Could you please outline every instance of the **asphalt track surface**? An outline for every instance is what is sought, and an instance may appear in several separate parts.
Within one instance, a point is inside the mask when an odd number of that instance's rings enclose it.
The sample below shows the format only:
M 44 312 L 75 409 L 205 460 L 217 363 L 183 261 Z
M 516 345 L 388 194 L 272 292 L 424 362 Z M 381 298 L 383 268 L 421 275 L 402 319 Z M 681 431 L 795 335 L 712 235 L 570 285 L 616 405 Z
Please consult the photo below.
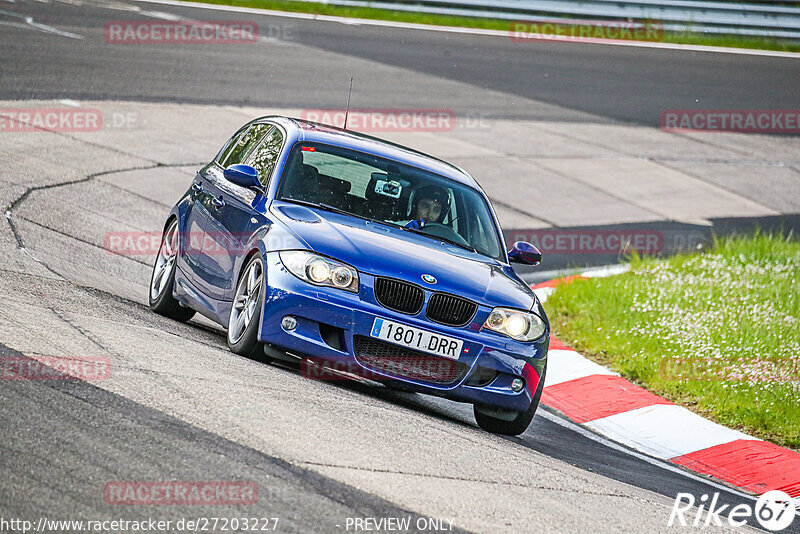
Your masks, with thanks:
M 477 430 L 469 407 L 426 397 L 393 392 L 373 383 L 322 383 L 302 378 L 295 370 L 241 359 L 227 352 L 222 332 L 200 320 L 184 326 L 153 315 L 141 302 L 150 260 L 97 259 L 103 273 L 87 275 L 76 255 L 96 261 L 90 241 L 98 210 L 110 218 L 122 212 L 137 221 L 166 212 L 177 187 L 185 187 L 201 158 L 178 159 L 162 146 L 152 155 L 146 145 L 131 148 L 68 136 L 41 134 L 39 138 L 2 143 L 3 158 L 13 158 L 28 150 L 41 162 L 5 178 L 2 198 L 14 200 L 12 223 L 1 236 L 6 262 L 0 281 L 6 304 L 0 314 L 0 356 L 97 354 L 111 356 L 118 370 L 109 382 L 3 382 L 0 391 L 0 517 L 79 518 L 279 517 L 279 532 L 341 532 L 352 517 L 436 517 L 452 519 L 455 527 L 473 531 L 550 532 L 683 531 L 665 527 L 672 501 L 679 491 L 700 495 L 721 492 L 721 503 L 753 502 L 744 497 L 608 444 L 545 409 L 520 438 L 499 438 Z M 107 20 L 143 18 L 125 2 L 83 3 L 10 2 L 0 5 L 1 13 L 26 13 L 37 22 L 85 37 L 76 40 L 33 28 L 1 25 L 0 99 L 103 99 L 292 107 L 339 107 L 351 72 L 358 81 L 353 96 L 359 107 L 449 107 L 461 113 L 488 113 L 495 117 L 653 124 L 663 107 L 683 108 L 701 97 L 708 107 L 798 107 L 796 60 L 542 43 L 524 51 L 505 41 L 261 17 L 262 28 L 293 24 L 292 42 L 263 43 L 264 49 L 161 47 L 157 49 L 107 46 L 98 36 Z M 245 507 L 110 507 L 102 501 L 102 487 L 112 480 L 252 480 L 261 488 L 258 504 Z M 184 184 L 136 189 L 101 181 L 127 168 L 173 172 Z M 490 101 L 480 91 L 442 94 L 430 75 L 506 96 Z M 149 5 L 148 10 L 194 18 L 221 18 L 183 8 Z M 539 103 L 518 110 L 519 97 Z M 108 158 L 94 174 L 94 158 Z M 197 135 L 206 152 L 214 144 Z M 87 220 L 80 215 L 86 205 L 93 209 Z M 5 14 L 0 21 L 22 20 Z
M 32 16 L 35 22 L 87 38 L 80 39 L 56 38 L 44 31 L 3 28 L 2 97 L 12 99 L 72 98 L 159 101 L 292 107 L 344 108 L 350 76 L 355 76 L 352 107 L 450 108 L 461 114 L 486 114 L 499 118 L 561 120 L 594 115 L 598 121 L 613 120 L 656 126 L 664 109 L 704 108 L 708 109 L 797 108 L 800 77 L 796 59 L 551 42 L 517 43 L 506 37 L 484 37 L 262 16 L 239 15 L 156 4 L 137 4 L 152 16 L 126 10 L 131 4 L 109 0 L 99 2 L 105 9 L 76 2 L 5 2 L 0 5 L 0 21 L 20 23 L 14 14 Z M 97 36 L 106 22 L 117 20 L 156 20 L 161 12 L 198 20 L 215 19 L 258 20 L 261 36 L 275 39 L 260 46 L 198 46 L 164 45 L 110 46 Z M 420 84 L 420 74 L 465 84 L 468 89 L 456 94 Z M 478 90 L 496 91 L 503 98 L 477 98 Z M 541 102 L 531 107 L 529 100 Z

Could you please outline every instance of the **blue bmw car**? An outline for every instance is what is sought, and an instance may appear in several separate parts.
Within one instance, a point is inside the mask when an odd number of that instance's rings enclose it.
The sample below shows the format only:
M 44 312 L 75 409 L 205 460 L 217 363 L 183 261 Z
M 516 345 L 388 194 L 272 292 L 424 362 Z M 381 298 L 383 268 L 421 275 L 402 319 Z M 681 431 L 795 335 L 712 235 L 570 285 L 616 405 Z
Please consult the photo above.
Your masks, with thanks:
M 149 300 L 154 312 L 185 322 L 198 312 L 227 328 L 227 344 L 234 353 L 265 360 L 296 358 L 340 367 L 395 388 L 436 395 L 473 404 L 477 424 L 487 431 L 515 436 L 525 431 L 535 414 L 544 385 L 550 328 L 540 301 L 515 272 L 510 263 L 538 265 L 542 255 L 529 243 L 517 242 L 507 251 L 497 218 L 488 199 L 474 179 L 460 168 L 406 147 L 334 127 L 290 118 L 270 116 L 257 119 L 240 128 L 208 165 L 204 166 L 167 218 L 151 278 Z

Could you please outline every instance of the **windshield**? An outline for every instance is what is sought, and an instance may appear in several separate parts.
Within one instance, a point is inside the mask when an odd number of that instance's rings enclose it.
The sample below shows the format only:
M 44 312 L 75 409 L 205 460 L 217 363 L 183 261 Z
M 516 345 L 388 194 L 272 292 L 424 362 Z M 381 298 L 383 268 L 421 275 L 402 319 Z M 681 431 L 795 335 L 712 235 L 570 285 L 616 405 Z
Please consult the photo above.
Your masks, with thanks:
M 360 217 L 373 219 L 455 244 L 500 261 L 505 261 L 494 219 L 488 206 L 482 195 L 474 189 L 428 171 L 358 151 L 316 143 L 298 143 L 293 147 L 282 176 L 277 198 L 320 205 Z

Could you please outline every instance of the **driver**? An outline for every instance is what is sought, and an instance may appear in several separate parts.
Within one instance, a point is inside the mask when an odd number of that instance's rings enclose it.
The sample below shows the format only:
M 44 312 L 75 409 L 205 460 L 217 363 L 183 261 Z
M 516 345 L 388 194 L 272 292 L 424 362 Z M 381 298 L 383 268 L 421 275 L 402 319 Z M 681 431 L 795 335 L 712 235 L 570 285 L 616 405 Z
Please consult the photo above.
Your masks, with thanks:
M 441 223 L 449 209 L 449 196 L 446 190 L 440 186 L 431 185 L 419 188 L 415 193 L 410 214 L 411 220 L 405 224 L 406 227 L 418 230 L 424 228 L 426 223 Z

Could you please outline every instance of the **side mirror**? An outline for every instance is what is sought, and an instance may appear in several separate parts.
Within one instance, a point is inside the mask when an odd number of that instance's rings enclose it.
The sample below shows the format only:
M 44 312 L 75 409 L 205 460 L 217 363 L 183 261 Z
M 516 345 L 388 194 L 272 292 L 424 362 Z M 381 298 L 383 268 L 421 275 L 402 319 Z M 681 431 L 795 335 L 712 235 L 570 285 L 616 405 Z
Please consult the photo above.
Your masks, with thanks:
M 519 241 L 514 243 L 510 250 L 508 251 L 509 261 L 527 265 L 539 265 L 542 259 L 542 255 L 538 248 L 531 244 L 523 241 Z
M 262 187 L 258 178 L 258 173 L 255 168 L 249 165 L 241 164 L 233 164 L 224 170 L 224 176 L 228 181 L 245 188 Z

